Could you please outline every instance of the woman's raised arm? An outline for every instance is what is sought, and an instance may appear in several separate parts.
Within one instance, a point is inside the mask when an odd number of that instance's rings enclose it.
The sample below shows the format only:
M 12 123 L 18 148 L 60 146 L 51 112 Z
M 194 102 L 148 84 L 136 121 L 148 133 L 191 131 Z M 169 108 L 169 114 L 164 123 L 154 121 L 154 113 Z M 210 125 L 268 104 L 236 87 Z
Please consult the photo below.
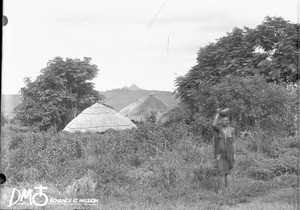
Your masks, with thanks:
M 217 119 L 218 121 L 220 109 L 218 107 L 217 112 L 213 120 L 212 125 L 213 128 L 216 128 L 217 124 Z

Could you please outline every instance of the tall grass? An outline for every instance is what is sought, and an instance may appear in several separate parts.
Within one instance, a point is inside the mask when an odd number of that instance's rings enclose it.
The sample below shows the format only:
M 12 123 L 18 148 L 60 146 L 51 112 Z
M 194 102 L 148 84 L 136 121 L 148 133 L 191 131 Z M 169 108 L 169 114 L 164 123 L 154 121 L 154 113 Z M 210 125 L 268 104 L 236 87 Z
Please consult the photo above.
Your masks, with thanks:
M 263 146 L 262 150 L 255 149 L 256 143 L 250 138 L 238 138 L 236 144 L 236 160 L 235 167 L 232 172 L 230 189 L 226 193 L 219 195 L 214 193 L 216 188 L 216 171 L 213 160 L 213 147 L 208 140 L 192 132 L 186 132 L 193 130 L 184 124 L 175 124 L 165 128 L 154 124 L 144 124 L 135 129 L 128 131 L 109 131 L 105 134 L 81 133 L 71 134 L 62 132 L 57 134 L 52 132 L 37 132 L 28 128 L 15 125 L 6 126 L 2 128 L 1 136 L 2 140 L 1 163 L 2 170 L 8 177 L 7 187 L 33 186 L 37 183 L 43 183 L 48 186 L 53 196 L 60 197 L 70 196 L 75 197 L 98 198 L 109 206 L 111 201 L 136 205 L 143 204 L 150 206 L 159 206 L 176 201 L 179 206 L 192 203 L 197 206 L 199 202 L 209 202 L 210 206 L 231 205 L 244 202 L 250 202 L 252 198 L 283 188 L 291 188 L 295 186 L 297 175 L 297 154 L 298 150 L 295 137 L 282 138 Z M 286 198 L 286 205 L 291 205 L 295 200 Z M 261 139 L 262 143 L 269 140 Z M 276 195 L 283 198 L 283 195 Z

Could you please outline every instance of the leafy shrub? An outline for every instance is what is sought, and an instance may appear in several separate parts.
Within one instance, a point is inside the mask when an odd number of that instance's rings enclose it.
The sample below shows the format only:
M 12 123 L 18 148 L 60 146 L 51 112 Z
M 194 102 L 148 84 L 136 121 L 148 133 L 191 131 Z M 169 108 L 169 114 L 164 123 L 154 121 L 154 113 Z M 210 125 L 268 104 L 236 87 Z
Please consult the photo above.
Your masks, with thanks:
M 80 149 L 79 143 L 72 138 L 63 134 L 44 133 L 24 132 L 18 132 L 20 133 L 11 134 L 10 151 L 8 162 L 9 166 L 8 171 L 14 172 L 13 176 L 21 176 L 22 170 L 27 169 L 32 167 L 39 170 L 41 174 L 40 178 L 44 176 L 51 171 L 51 166 L 53 171 L 57 171 L 54 175 L 59 175 L 64 174 L 64 166 L 67 161 L 73 158 L 79 157 Z M 57 169 L 61 168 L 61 170 Z
M 289 148 L 289 149 L 291 148 L 300 149 L 300 146 L 299 142 L 297 138 L 297 136 L 288 136 L 290 137 L 283 138 L 279 138 L 277 141 L 278 145 L 282 148 Z
M 264 77 L 255 75 L 256 76 L 239 77 L 241 76 L 221 77 L 219 82 L 215 84 L 207 84 L 203 81 L 196 79 L 200 84 L 198 85 L 205 85 L 205 88 L 201 88 L 197 85 L 196 89 L 191 88 L 190 85 L 179 87 L 179 91 L 188 87 L 188 97 L 181 98 L 190 108 L 194 112 L 206 117 L 211 118 L 217 108 L 227 107 L 231 108 L 233 121 L 236 123 L 236 129 L 243 130 L 256 126 L 261 127 L 264 131 L 268 131 L 270 134 L 275 133 L 276 136 L 282 136 L 293 135 L 295 130 L 294 121 L 294 115 L 297 104 L 297 95 L 294 87 L 292 92 L 290 86 L 268 83 Z M 187 92 L 183 92 L 178 94 L 182 96 Z M 191 77 L 192 81 L 196 77 Z M 183 79 L 183 83 L 188 82 Z
M 270 169 L 276 176 L 279 176 L 283 174 L 297 174 L 297 157 L 295 156 L 285 154 L 281 157 L 277 159 L 272 159 L 269 163 L 268 165 Z
M 261 153 L 252 154 L 254 153 L 247 155 L 243 162 L 242 163 L 246 164 L 242 167 L 244 169 L 246 174 L 248 178 L 251 178 L 255 180 L 262 180 L 266 181 L 272 178 L 273 178 L 272 171 L 267 168 L 268 162 L 269 164 L 269 159 Z
M 13 135 L 12 133 L 9 143 L 9 148 L 7 149 L 11 150 L 19 148 L 20 146 L 23 142 L 24 138 L 24 134 L 20 133 L 14 133 Z
M 231 183 L 231 189 L 230 196 L 237 198 L 245 197 L 251 197 L 254 195 L 258 195 L 259 193 L 263 193 L 269 191 L 272 187 L 272 185 L 268 182 L 263 181 L 259 181 L 244 177 L 237 177 L 233 180 L 235 181 Z
M 203 116 L 199 115 L 201 114 L 196 114 L 195 119 L 195 120 L 190 123 L 189 130 L 194 136 L 200 136 L 202 142 L 206 143 L 210 142 L 212 138 L 211 123 L 211 119 L 207 117 Z M 200 141 L 199 143 L 201 143 Z
M 5 171 L 6 176 L 14 179 L 17 181 L 22 181 L 23 179 L 22 170 L 24 170 L 25 169 L 22 164 L 24 157 L 25 159 L 26 154 L 19 149 L 14 149 L 16 150 L 12 150 L 9 152 L 8 161 L 8 166 Z
M 79 179 L 75 181 L 70 185 L 68 186 L 66 190 L 66 194 L 70 196 L 78 197 L 80 196 L 87 197 L 94 194 L 98 183 L 96 178 L 97 174 L 90 170 L 88 170 L 86 174 L 82 177 Z
M 261 200 L 265 203 L 277 203 L 283 205 L 290 204 L 294 206 L 289 208 L 286 208 L 290 206 L 288 206 L 279 208 L 277 209 L 296 209 L 297 199 L 297 190 L 295 189 L 284 189 L 280 190 L 276 190 L 275 192 Z
M 8 124 L 7 126 L 7 130 L 8 130 L 14 133 L 22 133 L 33 132 L 37 132 L 38 130 L 34 127 L 27 126 L 23 126 L 17 123 L 12 123 L 14 124 Z
M 287 174 L 283 174 L 279 176 L 278 176 L 272 180 L 270 182 L 274 189 L 285 188 L 293 187 L 294 189 L 297 185 L 297 175 L 295 174 L 289 174 L 285 173 Z
M 59 134 L 52 137 L 51 136 L 47 136 L 47 150 L 44 150 L 44 155 L 47 160 L 51 163 L 56 164 L 60 164 L 68 160 L 73 158 L 80 157 L 81 153 L 80 147 L 78 145 L 79 143 L 70 136 L 62 134 Z
M 256 180 L 260 180 L 267 181 L 284 174 L 297 174 L 297 151 L 288 151 L 287 153 L 281 154 L 279 158 L 270 158 L 262 154 L 251 154 L 245 157 L 239 157 L 239 160 L 237 162 L 239 166 L 239 170 L 245 170 L 247 177 L 252 178 Z
M 23 174 L 23 180 L 27 181 L 28 182 L 32 183 L 36 182 L 36 181 L 41 179 L 42 175 L 42 174 L 39 170 L 34 167 L 31 167 L 26 169 L 22 172 Z
M 272 179 L 273 177 L 274 179 L 275 174 L 273 174 L 271 170 L 266 168 L 254 167 L 253 166 L 251 167 L 247 170 L 248 176 L 250 178 L 255 179 L 253 180 L 258 180 L 267 181 Z
M 254 162 L 253 158 L 249 157 L 249 155 L 241 154 L 243 155 L 239 155 L 235 162 L 236 174 L 240 176 L 248 176 L 247 170 L 248 171 L 250 167 L 251 168 L 255 166 L 255 162 Z
M 144 124 L 139 126 L 134 135 L 135 142 L 136 148 L 144 159 L 148 159 L 150 157 L 154 157 L 159 154 L 161 154 L 166 150 L 173 150 L 176 143 L 184 136 L 188 134 L 183 127 L 180 126 L 183 124 L 174 124 L 167 128 L 159 125 L 153 124 Z

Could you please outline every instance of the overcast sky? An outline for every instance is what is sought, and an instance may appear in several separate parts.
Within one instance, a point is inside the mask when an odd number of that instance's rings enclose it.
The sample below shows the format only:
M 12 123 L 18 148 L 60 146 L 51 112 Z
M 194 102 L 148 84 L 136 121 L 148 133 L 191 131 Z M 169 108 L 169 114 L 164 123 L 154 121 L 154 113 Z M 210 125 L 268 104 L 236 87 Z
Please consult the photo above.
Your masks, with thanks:
M 229 32 L 235 27 L 254 27 L 262 22 L 265 16 L 280 16 L 295 23 L 297 19 L 297 0 L 184 0 L 25 0 L 4 0 L 4 8 L 3 12 L 8 18 L 8 24 L 3 29 L 2 86 L 2 94 L 16 94 L 24 84 L 23 80 L 26 76 L 34 79 L 40 74 L 40 70 L 46 66 L 47 62 L 57 56 L 65 58 L 75 58 L 92 57 L 92 63 L 97 65 L 100 71 L 98 76 L 94 81 L 96 89 L 102 91 L 129 86 L 133 83 L 144 89 L 174 91 L 174 79 L 178 76 L 186 74 L 196 63 L 197 50 Z

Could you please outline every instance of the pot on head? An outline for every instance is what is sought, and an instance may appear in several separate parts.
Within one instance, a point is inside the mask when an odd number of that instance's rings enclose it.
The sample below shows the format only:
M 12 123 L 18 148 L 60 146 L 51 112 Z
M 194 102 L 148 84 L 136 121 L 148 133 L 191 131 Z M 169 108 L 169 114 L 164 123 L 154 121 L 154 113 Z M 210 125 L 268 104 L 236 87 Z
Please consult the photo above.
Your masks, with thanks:
M 228 108 L 227 108 L 220 110 L 220 112 L 219 113 L 221 117 L 226 117 L 230 115 L 231 110 Z

